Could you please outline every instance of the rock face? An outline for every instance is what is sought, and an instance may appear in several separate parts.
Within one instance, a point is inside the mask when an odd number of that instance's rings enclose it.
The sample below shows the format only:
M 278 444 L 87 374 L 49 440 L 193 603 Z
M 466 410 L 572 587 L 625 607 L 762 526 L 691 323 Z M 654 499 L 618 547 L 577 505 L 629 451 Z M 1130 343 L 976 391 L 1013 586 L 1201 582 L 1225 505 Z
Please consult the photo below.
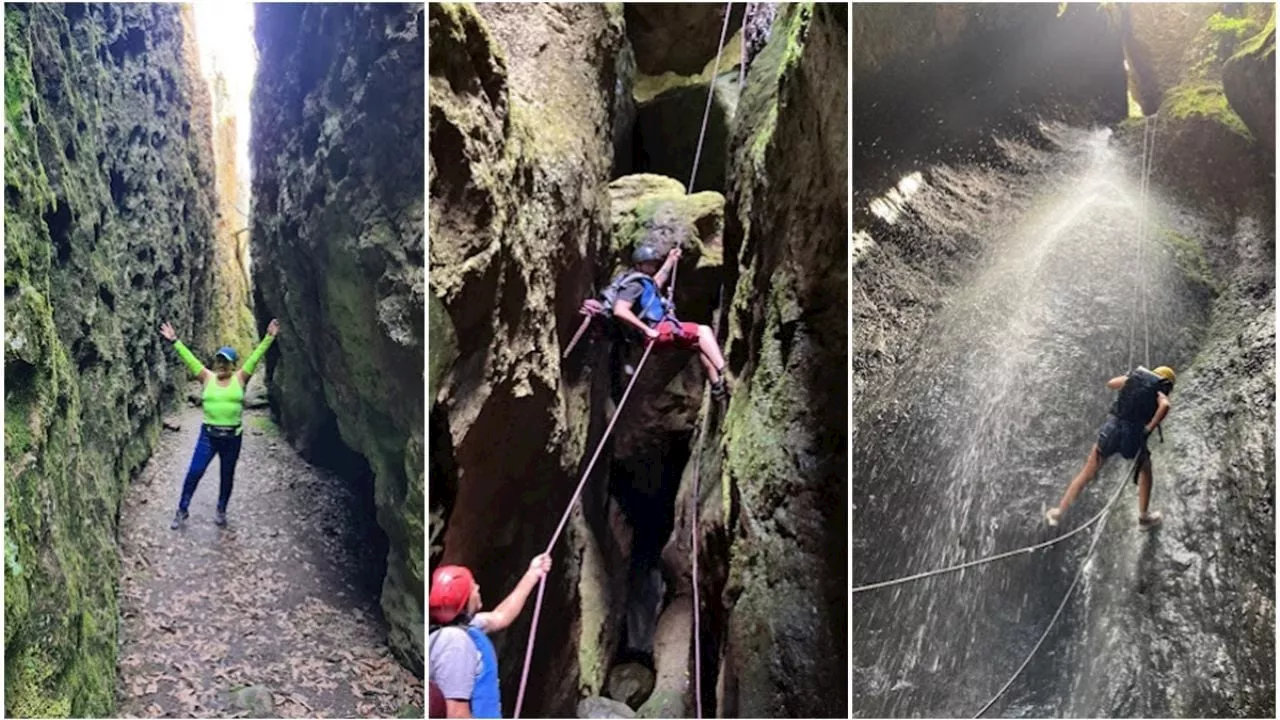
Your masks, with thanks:
M 1147 716 L 1274 716 L 1274 328 L 1274 185 L 1247 164 L 1261 154 L 1211 75 L 1222 65 L 1214 32 L 1211 64 L 1189 63 L 1210 75 L 1173 77 L 1162 93 L 1150 207 L 1160 247 L 1175 258 L 1154 295 L 1161 308 L 1194 308 L 1177 323 L 1153 323 L 1152 358 L 1183 358 L 1164 445 L 1152 444 L 1157 469 L 1153 506 L 1165 513 L 1164 527 L 1150 535 L 1133 530 L 1132 490 L 1127 489 L 1057 629 L 1036 660 L 1042 671 L 1023 676 L 996 713 Z M 924 319 L 948 320 L 977 305 L 970 272 L 1010 257 L 999 243 L 1029 225 L 1038 239 L 1043 210 L 1060 202 L 1077 212 L 1073 164 L 1120 155 L 1126 167 L 1110 170 L 1109 188 L 1139 182 L 1141 120 L 1110 133 L 1047 126 L 1042 137 L 1000 138 L 998 151 L 957 159 L 936 147 L 904 137 L 879 150 L 922 172 L 895 178 L 893 194 L 855 184 L 853 191 L 880 197 L 855 209 L 854 260 L 854 583 L 909 573 L 891 547 L 900 542 L 915 548 L 920 570 L 932 568 L 942 546 L 963 560 L 1026 543 L 1027 525 L 985 511 L 979 504 L 1000 481 L 985 475 L 968 514 L 936 537 L 927 526 L 896 533 L 887 507 L 910 497 L 917 515 L 927 499 L 960 504 L 961 488 L 916 492 L 907 481 L 896 487 L 873 471 L 884 458 L 901 456 L 898 437 L 927 439 L 937 454 L 952 440 L 902 428 L 922 407 L 900 393 L 917 362 L 936 374 L 938 338 Z M 886 631 L 853 654 L 856 715 L 928 715 L 983 703 L 1008 674 L 1002 669 L 974 684 L 974 666 L 1016 668 L 1039 630 L 1013 648 L 998 637 L 1012 616 L 1049 618 L 1076 570 L 1082 550 L 1021 565 L 993 566 L 980 577 L 955 578 L 938 593 L 880 597 L 855 595 L 854 637 Z M 1001 285 L 1033 322 L 1053 322 L 1051 333 L 1028 331 L 1026 357 L 1070 358 L 1069 366 L 1105 378 L 1099 356 L 1124 357 L 1123 339 L 1061 330 L 1083 314 L 1068 303 L 1104 297 L 1082 285 L 1056 297 L 1051 313 L 1036 313 L 1014 288 Z M 1037 421 L 1037 428 L 1000 451 L 983 444 L 978 455 L 1009 452 L 1010 463 L 1022 457 L 1062 468 L 1041 486 L 1046 498 L 1056 497 L 1083 457 Z M 1064 224 L 1090 241 L 1115 233 L 1108 245 L 1123 255 L 1132 239 L 1110 216 L 1084 209 Z M 962 627 L 975 636 L 961 648 L 944 643 L 911 657 L 916 628 L 936 639 L 939 628 Z M 1002 511 L 1027 519 L 1038 511 L 1018 497 L 998 496 Z M 1002 588 L 1038 586 L 1044 594 L 1002 600 Z M 951 397 L 963 383 L 952 371 L 967 361 L 957 354 L 957 366 L 945 367 Z M 1081 422 L 1077 447 L 1086 452 L 1095 421 Z M 889 114 L 880 124 L 905 121 L 888 105 L 864 111 Z M 1086 518 L 1106 501 L 1085 490 Z M 952 680 L 944 689 L 928 681 L 940 670 Z M 1057 252 L 1037 248 L 1038 261 Z M 855 54 L 860 33 L 855 5 Z M 934 405 L 940 393 L 925 390 Z M 1050 447 L 1033 447 L 1044 436 Z
M 1263 30 L 1245 43 L 1223 66 L 1223 82 L 1225 95 L 1231 106 L 1247 125 L 1254 137 L 1274 155 L 1275 149 L 1275 11 Z
M 213 248 L 215 302 L 211 323 L 218 345 L 229 345 L 247 354 L 257 341 L 252 311 L 249 271 L 246 263 L 249 258 L 249 218 L 246 213 L 250 204 L 238 171 L 236 154 L 237 126 L 223 77 L 216 75 L 213 82 L 213 101 L 215 180 L 217 188 L 217 210 Z
M 207 324 L 211 302 L 210 242 L 214 223 L 213 167 L 207 90 L 200 81 L 190 25 L 176 5 L 86 4 L 7 6 L 5 12 L 6 115 L 5 120 L 5 711 L 10 716 L 111 716 L 114 706 L 118 570 L 115 543 L 117 513 L 123 487 L 154 447 L 165 410 L 184 371 L 156 330 L 169 320 L 198 355 L 213 355 Z
M 254 165 L 252 227 L 258 328 L 278 316 L 283 330 L 266 363 L 272 403 L 291 442 L 310 460 L 356 468 L 365 461 L 374 478 L 378 521 L 390 542 L 381 604 L 391 627 L 390 644 L 402 663 L 422 672 L 423 612 L 423 410 L 423 182 L 423 9 L 414 5 L 264 5 L 257 8 L 255 30 L 261 54 L 254 91 L 252 161 Z
M 666 72 L 688 75 L 697 73 L 715 56 L 724 21 L 725 6 L 720 4 L 670 3 L 627 3 L 625 7 L 626 32 L 635 52 L 637 70 L 646 75 L 660 75 Z M 732 6 L 728 34 L 730 38 L 741 29 L 743 8 L 740 4 Z
M 600 438 L 608 389 L 585 347 L 562 366 L 559 356 L 579 323 L 578 305 L 606 281 L 613 259 L 604 255 L 609 243 L 608 188 L 613 166 L 615 120 L 625 109 L 618 95 L 620 56 L 625 50 L 621 13 L 606 5 L 430 4 L 431 291 L 445 309 L 432 328 L 454 331 L 456 360 L 441 372 L 431 416 L 433 516 L 446 519 L 431 528 L 442 549 L 431 561 L 471 566 L 490 603 L 501 597 L 548 542 L 576 484 L 585 452 Z M 582 694 L 600 694 L 623 609 L 610 596 L 625 589 L 626 564 L 617 548 L 599 545 L 581 512 L 573 514 L 554 554 L 555 569 L 548 582 L 524 712 L 534 715 L 570 716 Z M 507 711 L 512 712 L 532 613 L 528 612 L 496 639 Z M 607 495 L 598 481 L 584 491 L 583 506 L 597 527 L 607 524 Z
M 704 552 L 709 563 L 727 542 L 728 572 L 719 601 L 724 610 L 711 613 L 721 639 L 716 714 L 727 717 L 838 716 L 846 714 L 847 511 L 847 391 L 834 372 L 847 364 L 847 96 L 848 6 L 803 3 L 780 6 L 768 44 L 755 60 L 743 96 L 731 152 L 729 202 L 733 226 L 741 228 L 741 240 L 728 251 L 736 278 L 728 308 L 727 360 L 738 385 L 723 423 L 721 450 L 703 464 Z
M 857 5 L 852 33 L 855 133 L 852 146 L 855 194 L 863 188 L 887 189 L 909 170 L 901 159 L 924 147 L 954 158 L 989 146 L 991 131 L 1018 132 L 1034 116 L 1080 122 L 1116 122 L 1127 116 L 1126 80 L 1119 23 L 1096 4 L 1067 3 L 1061 15 L 1054 4 L 879 4 Z
M 1140 90 L 1144 109 L 1158 108 L 1156 158 L 1153 171 L 1163 184 L 1177 190 L 1184 198 L 1203 206 L 1241 207 L 1249 203 L 1243 199 L 1271 172 L 1270 156 L 1258 150 L 1274 151 L 1274 13 L 1266 27 L 1253 10 L 1237 16 L 1225 14 L 1226 6 L 1205 5 L 1154 16 L 1134 5 L 1126 19 L 1126 47 L 1133 64 L 1132 81 Z M 1237 111 L 1242 108 L 1266 139 L 1259 139 Z M 1149 54 L 1154 59 L 1148 64 L 1141 60 Z M 1171 24 L 1169 18 L 1182 19 Z
M 739 205 L 712 191 L 685 195 L 686 172 L 628 175 L 612 158 L 624 103 L 617 98 L 626 46 L 622 17 L 601 5 L 432 5 L 430 9 L 431 84 L 431 290 L 445 310 L 431 325 L 455 359 L 433 368 L 432 455 L 433 539 L 432 561 L 470 565 L 489 598 L 502 595 L 549 538 L 624 389 L 643 348 L 623 345 L 600 323 L 566 360 L 560 354 L 579 324 L 578 306 L 621 270 L 639 241 L 663 251 L 684 240 L 675 296 L 681 320 L 713 325 L 717 308 L 731 320 L 722 327 L 739 387 L 721 433 L 716 422 L 702 447 L 703 551 L 701 577 L 704 712 L 723 714 L 843 714 L 844 520 L 844 416 L 840 379 L 823 368 L 844 366 L 845 289 L 846 11 L 841 7 L 788 6 L 746 79 L 756 92 L 750 132 L 736 137 L 739 170 L 726 176 Z M 704 372 L 691 352 L 653 352 L 558 543 L 542 609 L 524 712 L 567 716 L 582 698 L 602 694 L 612 672 L 615 692 L 646 716 L 682 716 L 693 709 L 693 611 L 688 542 L 695 438 L 706 409 Z M 496 641 L 508 703 L 513 702 L 529 632 L 528 611 Z M 715 45 L 683 66 L 646 64 L 650 72 L 698 73 L 711 59 Z M 651 75 L 636 78 L 635 100 L 657 98 Z

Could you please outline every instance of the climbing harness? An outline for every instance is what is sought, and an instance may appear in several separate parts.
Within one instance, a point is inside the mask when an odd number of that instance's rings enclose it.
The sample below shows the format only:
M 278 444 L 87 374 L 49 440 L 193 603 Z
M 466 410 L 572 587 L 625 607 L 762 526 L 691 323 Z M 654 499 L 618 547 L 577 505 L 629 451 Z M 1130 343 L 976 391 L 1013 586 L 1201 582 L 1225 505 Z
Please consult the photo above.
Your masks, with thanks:
M 1107 517 L 1126 486 L 1122 480 L 1102 510 L 1080 526 L 1054 539 L 984 558 L 891 580 L 874 583 L 853 588 L 853 594 L 911 582 L 960 570 L 1035 551 L 1063 541 L 1102 521 L 1095 532 L 1090 545 L 1060 603 L 1038 640 L 1013 674 L 996 693 L 973 717 L 980 718 L 1009 690 L 1033 659 L 1059 618 L 1090 561 L 1105 527 Z M 1142 169 L 1139 193 L 1138 266 L 1140 297 L 1135 301 L 1129 336 L 1129 367 L 1133 367 L 1133 356 L 1136 345 L 1134 336 L 1140 311 L 1143 330 L 1143 342 L 1146 365 L 1150 365 L 1149 352 L 1149 326 L 1147 306 L 1145 274 L 1145 246 L 1148 227 L 1147 202 L 1150 174 L 1152 170 L 1157 122 L 1153 123 L 1149 116 L 1144 126 Z M 1149 453 L 1144 442 L 1132 464 L 1132 479 L 1136 482 Z M 1162 443 L 1163 437 L 1162 429 L 1157 426 Z

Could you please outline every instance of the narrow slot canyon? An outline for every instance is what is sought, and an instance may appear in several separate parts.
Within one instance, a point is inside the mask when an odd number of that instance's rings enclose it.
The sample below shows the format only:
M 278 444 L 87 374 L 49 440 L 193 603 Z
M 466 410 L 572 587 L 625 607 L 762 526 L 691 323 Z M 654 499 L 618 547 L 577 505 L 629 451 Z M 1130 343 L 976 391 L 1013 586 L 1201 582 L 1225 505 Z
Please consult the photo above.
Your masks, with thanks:
M 227 4 L 10 4 L 5 6 L 5 320 L 5 715 L 23 717 L 420 717 L 424 714 L 423 409 L 424 324 L 424 7 L 418 4 Z
M 534 591 L 508 627 L 487 634 L 495 649 L 503 715 L 562 717 L 833 716 L 845 713 L 845 392 L 846 298 L 847 7 L 842 5 L 739 3 L 725 4 L 582 4 L 468 5 L 445 3 L 428 7 L 431 237 L 429 291 L 430 567 L 467 567 L 480 591 L 482 613 L 501 603 L 555 534 L 545 591 Z M 673 299 L 679 321 L 697 324 L 723 354 L 727 391 L 718 393 L 698 350 L 647 349 L 612 320 L 584 320 L 578 310 L 628 268 L 637 247 L 663 256 L 678 247 Z M 466 606 L 429 625 L 432 638 L 471 617 Z

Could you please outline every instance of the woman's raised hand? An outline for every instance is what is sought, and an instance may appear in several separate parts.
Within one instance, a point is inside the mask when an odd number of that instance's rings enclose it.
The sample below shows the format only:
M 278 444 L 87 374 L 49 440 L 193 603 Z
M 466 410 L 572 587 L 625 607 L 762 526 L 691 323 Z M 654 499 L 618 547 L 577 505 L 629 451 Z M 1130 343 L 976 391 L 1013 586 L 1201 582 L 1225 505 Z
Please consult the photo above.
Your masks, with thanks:
M 174 342 L 178 339 L 175 331 L 171 324 L 165 321 L 160 328 L 160 332 L 163 337 L 170 342 Z
M 276 336 L 279 331 L 279 324 L 278 319 L 273 318 L 268 325 L 266 330 L 268 334 L 272 336 Z

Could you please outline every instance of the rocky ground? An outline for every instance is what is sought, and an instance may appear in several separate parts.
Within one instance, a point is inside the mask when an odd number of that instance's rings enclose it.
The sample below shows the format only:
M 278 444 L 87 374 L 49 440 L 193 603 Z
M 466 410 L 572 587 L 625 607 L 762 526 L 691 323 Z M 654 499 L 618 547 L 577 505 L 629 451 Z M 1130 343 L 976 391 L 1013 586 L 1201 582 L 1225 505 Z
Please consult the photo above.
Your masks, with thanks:
M 175 532 L 168 528 L 201 423 L 200 409 L 194 407 L 167 420 L 181 429 L 164 433 L 148 465 L 127 491 L 120 517 L 121 612 L 122 620 L 117 686 L 118 714 L 129 717 L 422 717 L 422 682 L 392 658 L 378 601 L 382 561 L 367 538 L 372 517 L 359 517 L 353 492 L 339 478 L 306 464 L 283 439 L 264 411 L 246 411 L 245 434 L 226 529 L 212 524 L 218 486 L 217 460 L 210 466 L 195 495 L 185 527 Z

